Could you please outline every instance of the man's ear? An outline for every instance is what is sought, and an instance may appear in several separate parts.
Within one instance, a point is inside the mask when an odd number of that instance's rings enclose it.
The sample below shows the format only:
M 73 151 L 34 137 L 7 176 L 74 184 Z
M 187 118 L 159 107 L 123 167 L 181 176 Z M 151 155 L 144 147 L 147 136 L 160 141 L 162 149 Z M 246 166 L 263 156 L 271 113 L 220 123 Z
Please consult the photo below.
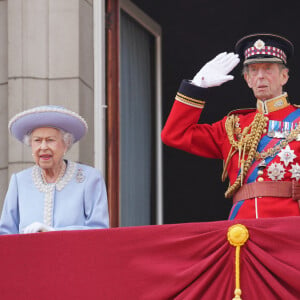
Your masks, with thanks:
M 246 71 L 244 74 L 244 78 L 249 88 L 252 88 L 251 79 L 250 81 L 249 75 Z
M 284 86 L 287 82 L 289 78 L 289 70 L 290 69 L 286 68 L 282 70 L 281 73 L 281 85 Z

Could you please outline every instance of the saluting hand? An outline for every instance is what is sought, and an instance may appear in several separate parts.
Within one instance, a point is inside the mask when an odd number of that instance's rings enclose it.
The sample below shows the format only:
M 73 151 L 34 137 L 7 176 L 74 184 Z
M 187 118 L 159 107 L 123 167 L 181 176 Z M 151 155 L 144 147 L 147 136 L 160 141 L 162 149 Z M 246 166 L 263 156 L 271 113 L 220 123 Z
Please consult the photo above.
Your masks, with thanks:
M 218 86 L 230 80 L 234 79 L 234 76 L 228 75 L 236 66 L 240 60 L 237 54 L 224 52 L 218 55 L 213 59 L 204 65 L 201 69 L 195 76 L 192 81 L 192 83 L 198 86 L 203 88 L 207 88 L 211 87 Z

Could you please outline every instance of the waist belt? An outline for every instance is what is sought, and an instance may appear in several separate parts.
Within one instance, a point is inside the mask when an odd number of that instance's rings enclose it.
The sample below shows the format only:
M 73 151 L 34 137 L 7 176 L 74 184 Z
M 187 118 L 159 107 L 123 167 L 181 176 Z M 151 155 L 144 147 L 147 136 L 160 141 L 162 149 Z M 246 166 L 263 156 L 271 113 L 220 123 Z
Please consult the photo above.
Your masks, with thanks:
M 249 199 L 257 197 L 278 197 L 291 198 L 294 200 L 299 201 L 300 206 L 300 184 L 296 181 L 267 181 L 265 182 L 255 182 L 243 185 L 240 188 L 233 197 L 233 203 L 243 200 Z

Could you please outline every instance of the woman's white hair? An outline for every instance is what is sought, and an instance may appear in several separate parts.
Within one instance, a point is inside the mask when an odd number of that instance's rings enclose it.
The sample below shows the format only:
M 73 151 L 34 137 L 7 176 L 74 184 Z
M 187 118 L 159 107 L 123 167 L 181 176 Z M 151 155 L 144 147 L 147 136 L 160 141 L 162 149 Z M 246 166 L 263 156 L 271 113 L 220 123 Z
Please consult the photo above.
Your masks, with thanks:
M 62 136 L 62 138 L 67 148 L 67 151 L 71 148 L 74 142 L 74 138 L 75 139 L 73 134 L 65 131 L 61 129 L 57 128 L 57 130 L 59 130 Z M 23 143 L 28 146 L 31 146 L 31 138 L 32 132 L 30 132 L 26 134 L 23 139 Z

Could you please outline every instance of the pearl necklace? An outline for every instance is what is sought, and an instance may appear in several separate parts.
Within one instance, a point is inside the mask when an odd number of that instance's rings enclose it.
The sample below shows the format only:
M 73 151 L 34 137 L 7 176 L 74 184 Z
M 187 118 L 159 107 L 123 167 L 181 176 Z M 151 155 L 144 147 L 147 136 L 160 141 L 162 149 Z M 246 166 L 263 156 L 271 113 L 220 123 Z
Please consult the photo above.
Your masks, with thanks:
M 46 181 L 43 177 L 41 168 L 37 165 L 34 166 L 32 170 L 32 175 L 33 181 L 37 189 L 41 192 L 45 194 L 44 199 L 44 223 L 49 226 L 53 226 L 53 219 L 52 219 L 54 199 L 54 190 L 60 191 L 70 182 L 74 175 L 77 167 L 77 163 L 69 161 L 67 165 L 65 162 L 55 183 L 46 183 Z
M 64 160 L 63 159 L 63 164 L 59 173 L 59 174 L 57 178 L 54 182 L 48 183 L 44 174 L 42 170 L 41 173 L 42 179 L 44 184 L 55 184 L 60 181 L 60 179 L 64 176 L 66 169 L 66 164 Z

